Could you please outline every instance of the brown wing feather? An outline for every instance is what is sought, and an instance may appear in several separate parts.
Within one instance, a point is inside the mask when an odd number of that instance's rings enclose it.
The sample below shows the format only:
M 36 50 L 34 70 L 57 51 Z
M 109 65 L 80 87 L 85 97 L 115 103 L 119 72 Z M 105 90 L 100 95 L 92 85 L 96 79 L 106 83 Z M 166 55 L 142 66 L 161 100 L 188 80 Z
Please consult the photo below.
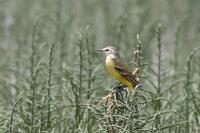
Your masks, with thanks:
M 117 59 L 113 59 L 116 67 L 115 68 L 116 70 L 128 80 L 136 85 L 139 84 L 139 83 L 131 72 L 129 72 L 128 67 L 121 61 L 123 60 Z
M 128 71 L 128 68 L 123 62 L 120 58 L 114 58 L 113 60 L 116 66 L 117 66 L 124 69 L 124 70 Z

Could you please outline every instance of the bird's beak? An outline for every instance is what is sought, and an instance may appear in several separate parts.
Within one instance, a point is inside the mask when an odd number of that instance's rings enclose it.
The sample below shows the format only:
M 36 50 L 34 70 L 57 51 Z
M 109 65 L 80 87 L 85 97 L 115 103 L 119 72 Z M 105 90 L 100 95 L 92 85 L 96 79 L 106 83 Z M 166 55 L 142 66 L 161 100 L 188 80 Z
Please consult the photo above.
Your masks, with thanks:
M 103 52 L 103 49 L 98 49 L 95 51 Z

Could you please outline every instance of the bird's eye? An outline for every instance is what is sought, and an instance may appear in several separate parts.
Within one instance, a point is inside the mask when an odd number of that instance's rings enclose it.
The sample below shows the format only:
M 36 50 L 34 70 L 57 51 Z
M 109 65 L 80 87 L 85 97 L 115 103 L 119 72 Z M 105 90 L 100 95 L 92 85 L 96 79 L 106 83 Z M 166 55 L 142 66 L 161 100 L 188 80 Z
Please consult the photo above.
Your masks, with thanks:
M 106 49 L 106 51 L 109 51 L 109 49 Z

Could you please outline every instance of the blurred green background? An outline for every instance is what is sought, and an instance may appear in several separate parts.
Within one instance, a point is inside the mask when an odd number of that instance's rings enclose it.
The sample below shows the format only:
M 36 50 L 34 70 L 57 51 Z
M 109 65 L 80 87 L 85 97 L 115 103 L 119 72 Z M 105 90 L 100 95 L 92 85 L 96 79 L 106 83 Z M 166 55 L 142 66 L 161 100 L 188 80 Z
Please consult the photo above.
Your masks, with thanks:
M 162 105 L 159 111 L 172 110 L 176 111 L 175 116 L 171 115 L 165 115 L 160 118 L 162 125 L 185 121 L 191 124 L 185 126 L 184 123 L 177 127 L 177 124 L 166 130 L 156 129 L 155 132 L 200 132 L 199 128 L 200 112 L 198 107 L 200 104 L 199 95 L 200 62 L 198 54 L 194 55 L 194 59 L 189 57 L 191 51 L 195 48 L 200 47 L 200 1 L 198 0 L 0 0 L 0 107 L 0 124 L 2 132 L 21 132 L 26 133 L 33 132 L 37 133 L 42 132 L 102 132 L 98 130 L 103 128 L 96 123 L 96 117 L 92 115 L 90 111 L 86 112 L 87 108 L 80 106 L 80 102 L 84 106 L 104 96 L 109 90 L 116 85 L 115 80 L 110 77 L 107 73 L 104 66 L 104 57 L 94 50 L 109 45 L 113 45 L 119 49 L 122 57 L 131 68 L 133 49 L 137 47 L 138 42 L 135 34 L 139 34 L 142 42 L 143 62 L 149 64 L 141 68 L 143 77 L 148 77 L 156 84 L 161 80 L 160 87 L 163 94 L 157 94 L 153 85 L 143 78 L 141 78 L 144 89 L 152 91 L 159 97 L 164 97 L 170 101 L 173 105 L 167 105 L 166 101 L 161 101 Z M 157 31 L 159 23 L 162 23 L 161 32 L 161 41 L 162 45 L 161 52 L 161 61 L 157 60 L 159 53 L 157 47 L 158 42 Z M 150 102 L 150 106 L 145 111 L 147 116 L 152 113 L 157 111 Z M 154 73 L 160 64 L 162 74 Z M 145 94 L 143 94 L 146 98 L 151 100 L 155 98 Z M 14 107 L 13 106 L 20 97 L 24 97 Z M 136 129 L 130 132 L 151 132 L 149 131 L 140 131 Z M 173 88 L 176 85 L 175 89 L 169 92 L 167 88 Z

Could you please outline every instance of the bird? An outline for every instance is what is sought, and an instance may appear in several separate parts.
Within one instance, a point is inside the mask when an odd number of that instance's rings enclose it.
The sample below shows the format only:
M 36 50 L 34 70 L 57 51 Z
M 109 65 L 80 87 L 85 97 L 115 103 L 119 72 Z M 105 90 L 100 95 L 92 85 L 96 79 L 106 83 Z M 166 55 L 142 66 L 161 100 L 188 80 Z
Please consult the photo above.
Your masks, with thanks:
M 105 61 L 106 67 L 109 73 L 117 80 L 123 85 L 127 87 L 129 91 L 130 90 L 133 90 L 139 83 L 139 82 L 136 78 L 129 70 L 127 66 L 128 65 L 125 65 L 123 61 L 120 57 L 120 55 L 118 51 L 115 47 L 111 46 L 108 46 L 101 49 L 98 49 L 96 50 L 104 53 L 106 57 Z

